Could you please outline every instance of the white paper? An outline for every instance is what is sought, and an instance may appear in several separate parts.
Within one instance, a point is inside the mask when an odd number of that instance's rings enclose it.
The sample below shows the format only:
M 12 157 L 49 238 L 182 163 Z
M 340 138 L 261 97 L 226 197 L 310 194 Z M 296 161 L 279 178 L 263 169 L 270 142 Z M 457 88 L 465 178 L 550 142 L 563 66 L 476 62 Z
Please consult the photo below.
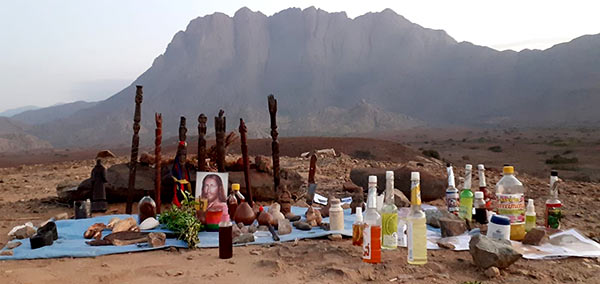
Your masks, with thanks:
M 321 195 L 317 193 L 315 193 L 313 200 L 313 202 L 318 204 L 325 205 L 327 204 L 328 198 Z M 340 200 L 342 205 L 345 204 L 350 204 L 352 201 L 352 197 L 345 197 Z

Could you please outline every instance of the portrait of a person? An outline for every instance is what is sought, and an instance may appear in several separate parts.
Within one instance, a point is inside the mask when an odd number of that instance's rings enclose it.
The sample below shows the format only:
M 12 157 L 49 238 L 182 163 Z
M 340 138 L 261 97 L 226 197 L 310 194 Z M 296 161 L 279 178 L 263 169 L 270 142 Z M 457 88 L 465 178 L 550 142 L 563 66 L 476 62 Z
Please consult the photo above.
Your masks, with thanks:
M 208 206 L 207 209 L 210 210 L 222 210 L 223 212 L 227 212 L 226 195 L 225 186 L 224 188 L 223 182 L 220 176 L 215 174 L 207 174 L 202 181 L 201 198 L 207 199 Z

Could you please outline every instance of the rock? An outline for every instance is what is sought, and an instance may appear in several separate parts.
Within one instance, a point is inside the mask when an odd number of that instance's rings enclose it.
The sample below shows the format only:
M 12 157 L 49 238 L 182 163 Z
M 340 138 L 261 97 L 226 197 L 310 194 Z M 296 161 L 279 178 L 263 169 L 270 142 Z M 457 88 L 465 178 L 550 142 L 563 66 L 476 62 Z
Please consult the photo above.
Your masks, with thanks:
M 426 210 L 424 211 L 426 215 L 426 221 L 427 225 L 429 225 L 435 228 L 440 228 L 440 226 L 439 219 L 443 217 L 456 220 L 463 220 L 456 215 L 449 213 L 447 210 L 443 209 L 434 210 L 436 209 L 429 209 L 431 210 Z
M 319 156 L 320 157 L 336 157 L 336 153 L 334 149 L 332 148 L 328 148 L 330 149 L 324 149 L 316 150 L 315 154 Z
M 309 207 L 308 203 L 303 199 L 300 199 L 295 202 L 294 206 L 299 207 Z
M 294 223 L 294 225 L 297 229 L 307 231 L 311 230 L 312 226 L 307 223 L 307 222 L 302 221 L 298 221 Z
M 255 238 L 253 234 L 251 233 L 246 233 L 248 234 L 243 234 L 233 239 L 233 243 L 236 244 L 247 243 L 256 241 L 255 240 Z
M 462 234 L 467 230 L 465 221 L 442 217 L 439 220 L 441 230 L 441 234 L 443 238 L 448 237 L 461 235 Z
M 69 217 L 68 213 L 64 212 L 62 213 L 60 213 L 54 216 L 54 220 L 64 220 L 69 219 Z
M 239 236 L 243 233 L 243 229 L 240 229 L 237 225 L 233 225 L 235 226 L 232 226 L 232 238 L 235 238 Z M 246 233 L 248 232 L 246 228 Z
M 0 256 L 13 256 L 13 250 L 4 250 L 0 252 Z
M 248 233 L 252 233 L 251 234 L 255 233 L 258 229 L 257 225 L 253 224 L 249 226 L 248 227 Z
M 539 245 L 544 241 L 548 238 L 547 237 L 546 232 L 544 228 L 536 227 L 537 228 L 532 228 L 526 235 L 523 241 L 521 242 L 524 244 L 531 245 L 535 245 L 535 246 Z
M 280 205 L 277 203 L 273 203 L 269 208 L 268 212 L 271 213 L 271 214 L 275 220 L 276 225 L 278 225 L 280 220 L 284 220 L 285 218 L 285 217 L 280 211 Z
M 148 217 L 150 218 L 146 218 L 139 226 L 139 229 L 142 230 L 150 230 L 155 228 L 159 226 L 161 224 L 153 217 Z
M 272 162 L 271 158 L 265 156 L 259 155 L 255 157 L 255 162 L 256 168 L 259 172 L 268 173 L 272 173 Z
M 5 248 L 8 249 L 12 250 L 13 249 L 19 247 L 22 243 L 19 241 L 13 241 L 15 242 L 10 242 L 6 244 Z
M 251 253 L 249 254 L 254 255 L 258 255 L 256 256 L 262 255 L 262 251 L 258 250 L 253 250 L 249 252 Z
M 148 153 L 143 153 L 140 155 L 139 162 L 140 164 L 144 166 L 148 166 L 154 164 L 155 162 L 155 156 Z
M 72 204 L 73 200 L 84 200 L 89 197 L 91 197 L 91 180 L 89 180 L 88 191 L 86 192 L 82 192 L 78 191 L 78 187 L 81 182 L 73 180 L 69 180 L 61 182 L 57 185 L 56 190 L 59 201 L 68 203 Z
M 471 237 L 469 244 L 470 252 L 472 256 L 474 264 L 479 267 L 486 269 L 493 266 L 500 268 L 506 268 L 521 258 L 522 255 L 513 249 L 510 241 L 502 239 L 493 239 L 483 235 L 476 235 Z
M 445 176 L 432 174 L 427 171 L 423 171 L 423 168 L 411 165 L 408 165 L 394 170 L 395 187 L 399 188 L 406 196 L 410 196 L 410 183 L 411 172 L 416 171 L 420 171 L 421 183 L 421 197 L 423 201 L 430 201 L 442 198 L 445 196 L 446 183 L 447 181 Z M 368 187 L 368 176 L 375 175 L 378 177 L 378 194 L 381 194 L 385 189 L 385 173 L 387 169 L 379 168 L 356 168 L 351 170 L 350 177 L 353 183 L 361 187 L 366 191 Z
M 17 226 L 15 227 L 8 233 L 9 239 L 24 239 L 29 238 L 35 234 L 36 230 L 31 222 L 29 222 L 24 225 Z
M 342 239 L 342 235 L 340 234 L 331 234 L 333 235 L 329 235 L 328 238 L 333 241 L 341 241 Z
M 268 231 L 268 227 L 265 225 L 260 225 L 257 230 L 260 231 Z
M 132 217 L 122 220 L 118 221 L 114 226 L 112 230 L 113 232 L 114 233 L 119 232 L 130 231 L 134 231 L 136 227 L 137 229 L 137 224 L 136 220 Z
M 286 219 L 281 219 L 283 220 L 279 220 L 278 227 L 278 231 L 277 231 L 279 235 L 283 235 L 290 234 L 292 231 L 292 227 L 290 221 Z
M 363 192 L 363 189 L 359 186 L 350 181 L 343 183 L 342 187 L 344 191 L 352 193 L 357 192 Z
M 294 214 L 290 212 L 290 213 L 285 216 L 287 220 L 288 219 L 291 222 L 299 221 L 301 218 L 301 216 L 299 215 L 294 215 Z
M 360 191 L 356 191 L 352 196 L 352 201 L 350 205 L 351 209 L 351 214 L 355 214 L 356 212 L 356 208 L 360 207 L 362 208 L 362 212 L 366 212 L 365 211 L 364 192 L 361 189 Z
M 437 241 L 437 245 L 441 248 L 452 250 L 455 249 L 455 245 L 448 241 L 443 238 Z
M 403 192 L 397 189 L 394 189 L 394 200 L 395 204 L 398 208 L 405 207 L 410 207 L 410 201 Z
M 253 201 L 270 201 L 277 200 L 278 196 L 273 189 L 273 177 L 271 173 L 260 172 L 255 169 L 250 169 L 249 173 L 252 189 Z M 300 188 L 304 182 L 301 176 L 296 173 L 288 173 L 284 176 L 282 171 L 281 180 L 281 185 L 291 188 Z M 244 177 L 244 173 L 240 171 L 241 172 L 229 172 L 229 183 L 239 183 L 241 187 L 240 191 L 244 196 L 248 196 L 248 192 L 245 186 Z M 281 210 L 282 214 L 283 210 Z
M 308 208 L 305 215 L 306 217 L 306 222 L 310 224 L 313 224 L 313 226 L 318 226 L 322 221 L 322 217 L 320 211 L 311 206 L 311 207 Z
M 330 223 L 322 222 L 320 226 L 320 228 L 326 231 L 329 231 L 330 229 Z
M 179 276 L 185 274 L 181 271 L 177 270 L 168 270 L 165 272 L 167 276 L 171 276 L 174 277 Z
M 109 150 L 101 150 L 103 151 L 99 151 L 96 156 L 96 159 L 101 158 L 105 158 L 103 159 L 110 158 L 116 158 L 116 155 Z
M 165 245 L 166 239 L 166 234 L 161 232 L 153 232 L 148 234 L 148 242 L 151 247 L 161 247 Z
M 500 270 L 496 267 L 492 266 L 485 270 L 485 275 L 489 278 L 495 278 L 500 276 Z

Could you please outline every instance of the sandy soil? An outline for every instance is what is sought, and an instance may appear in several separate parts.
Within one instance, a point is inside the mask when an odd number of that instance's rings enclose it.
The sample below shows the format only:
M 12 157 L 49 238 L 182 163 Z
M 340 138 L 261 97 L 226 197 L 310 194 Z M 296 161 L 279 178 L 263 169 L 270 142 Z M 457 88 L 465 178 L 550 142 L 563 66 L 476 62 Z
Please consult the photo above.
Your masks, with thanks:
M 600 283 L 596 278 L 600 273 L 600 259 L 583 259 L 575 258 L 547 261 L 520 260 L 502 272 L 499 278 L 489 279 L 474 265 L 468 252 L 457 252 L 442 250 L 428 252 L 429 263 L 424 266 L 411 266 L 406 263 L 406 249 L 383 252 L 383 263 L 376 265 L 363 264 L 360 259 L 360 248 L 352 246 L 348 238 L 337 242 L 326 239 L 318 239 L 262 246 L 234 247 L 234 257 L 229 260 L 219 260 L 217 249 L 181 250 L 169 249 L 150 252 L 113 255 L 94 258 L 11 261 L 0 261 L 0 277 L 3 283 L 153 283 L 159 282 L 172 283 L 208 282 L 221 283 L 247 283 L 251 282 L 272 283 L 284 281 L 288 283 L 360 283 L 369 281 L 377 283 L 461 283 L 467 281 L 481 281 L 487 283 Z M 12 227 L 30 220 L 37 224 L 58 213 L 67 212 L 72 216 L 72 209 L 56 201 L 55 189 L 57 184 L 64 181 L 82 180 L 88 177 L 94 163 L 92 159 L 57 162 L 49 161 L 28 165 L 0 169 L 0 246 L 7 242 L 6 234 Z M 564 220 L 565 227 L 576 228 L 585 234 L 598 240 L 600 236 L 600 185 L 594 183 L 567 181 L 562 192 L 566 216 Z M 392 161 L 364 160 L 344 156 L 319 160 L 317 180 L 320 190 L 340 192 L 339 187 L 348 177 L 349 168 L 357 166 L 392 167 L 398 164 Z M 547 180 L 519 172 L 519 177 L 528 187 L 527 197 L 536 199 L 536 204 L 542 204 L 547 187 Z M 296 158 L 282 158 L 282 166 L 296 169 L 305 176 L 308 161 Z M 494 184 L 499 178 L 499 170 L 491 169 L 488 176 L 488 184 Z M 124 213 L 124 204 L 112 204 L 109 213 Z M 108 162 L 108 164 L 126 161 L 124 156 Z M 379 147 L 377 151 L 398 151 Z M 538 205 L 537 214 L 542 217 L 542 208 Z M 433 205 L 442 205 L 441 201 L 435 201 Z M 543 221 L 538 216 L 538 224 Z M 366 150 L 370 145 L 363 145 Z M 459 177 L 463 171 L 458 170 Z

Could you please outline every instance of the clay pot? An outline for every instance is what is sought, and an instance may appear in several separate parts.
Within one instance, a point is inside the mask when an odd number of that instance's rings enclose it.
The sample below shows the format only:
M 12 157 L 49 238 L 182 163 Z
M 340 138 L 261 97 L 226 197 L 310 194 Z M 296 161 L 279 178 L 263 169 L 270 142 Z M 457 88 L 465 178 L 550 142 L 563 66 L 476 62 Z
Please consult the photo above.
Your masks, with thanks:
M 241 202 L 243 203 L 239 204 L 236 210 L 235 214 L 234 219 L 236 223 L 242 223 L 245 225 L 251 225 L 254 221 L 256 216 L 253 210 L 249 205 L 247 202 Z
M 261 206 L 261 211 L 258 217 L 258 221 L 259 225 L 263 225 L 267 226 L 269 225 L 274 226 L 276 223 L 277 222 L 275 218 L 268 212 L 262 209 L 262 207 Z

